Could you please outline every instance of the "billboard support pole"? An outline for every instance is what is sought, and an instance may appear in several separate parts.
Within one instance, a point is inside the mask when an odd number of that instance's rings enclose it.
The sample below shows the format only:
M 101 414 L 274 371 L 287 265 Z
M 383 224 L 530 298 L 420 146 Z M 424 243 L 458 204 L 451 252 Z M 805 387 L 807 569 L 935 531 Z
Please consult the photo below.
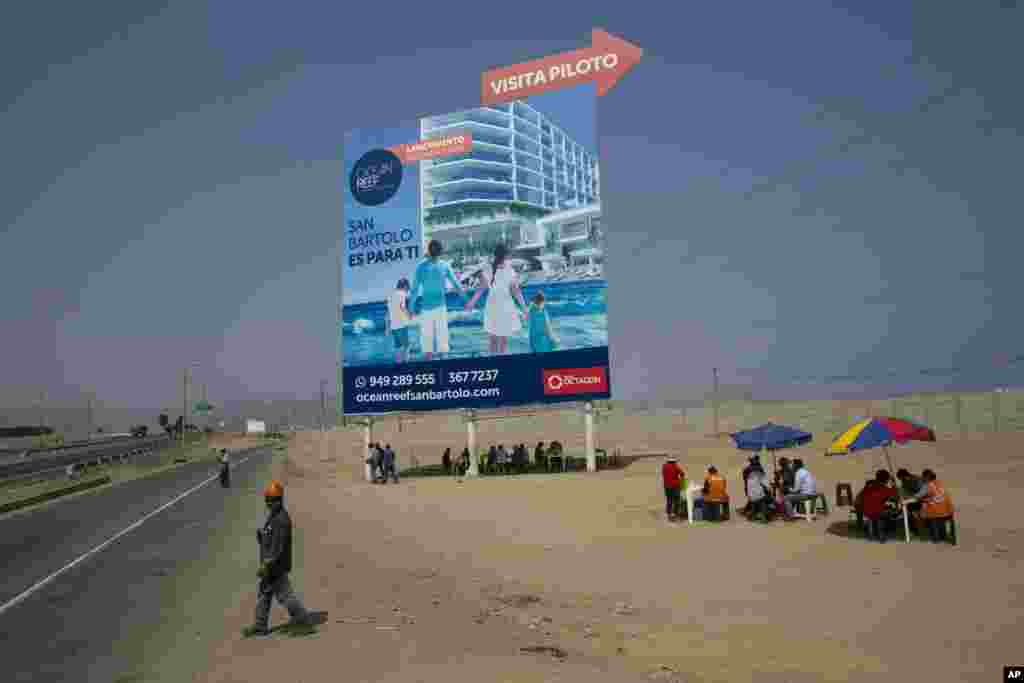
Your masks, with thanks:
M 467 472 L 467 476 L 474 477 L 479 476 L 479 459 L 477 453 L 477 419 L 476 412 L 471 409 L 466 411 L 467 437 L 467 444 L 470 454 L 469 466 Z
M 364 437 L 364 450 L 363 454 L 364 462 L 369 456 L 369 449 L 373 439 L 373 417 L 367 417 L 363 425 Z M 372 483 L 374 479 L 373 469 L 370 463 L 365 463 L 365 478 L 367 482 Z
M 594 435 L 594 405 L 592 401 L 586 401 L 584 408 L 585 436 L 586 468 L 588 472 L 597 472 L 597 467 Z

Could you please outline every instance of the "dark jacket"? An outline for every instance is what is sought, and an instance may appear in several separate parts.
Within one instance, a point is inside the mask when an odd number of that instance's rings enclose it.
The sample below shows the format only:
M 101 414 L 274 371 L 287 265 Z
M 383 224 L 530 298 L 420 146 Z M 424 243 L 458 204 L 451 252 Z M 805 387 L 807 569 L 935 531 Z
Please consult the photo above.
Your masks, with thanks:
M 395 455 L 394 451 L 390 448 L 385 448 L 383 452 L 383 465 L 385 469 L 389 469 L 395 465 Z
M 783 492 L 786 493 L 791 493 L 795 486 L 796 470 L 791 463 L 781 467 Z
M 292 567 L 292 523 L 289 515 L 283 506 L 276 511 L 270 514 L 264 526 L 258 533 L 258 538 L 260 546 L 260 563 L 270 562 L 267 579 L 274 580 L 291 571 Z

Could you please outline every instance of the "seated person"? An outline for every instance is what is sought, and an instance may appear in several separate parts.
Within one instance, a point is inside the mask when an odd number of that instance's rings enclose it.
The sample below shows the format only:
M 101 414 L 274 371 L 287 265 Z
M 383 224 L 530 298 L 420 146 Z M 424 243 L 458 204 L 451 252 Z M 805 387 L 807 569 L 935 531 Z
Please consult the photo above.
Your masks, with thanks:
M 782 494 L 784 495 L 792 492 L 795 485 L 795 470 L 790 461 L 787 457 L 783 457 L 778 460 L 779 468 L 775 474 L 776 485 L 778 486 Z
M 921 501 L 928 493 L 928 485 L 922 478 L 911 475 L 909 471 L 901 468 L 897 472 L 897 478 L 900 482 L 902 499 L 911 501 L 906 506 L 910 529 L 915 535 L 919 535 L 918 520 L 922 507 Z
M 703 488 L 703 497 L 704 519 L 711 521 L 717 521 L 727 515 L 727 508 L 729 500 L 725 479 L 719 474 L 717 468 L 711 464 L 707 470 Z M 723 513 L 722 507 L 726 509 Z
M 761 518 L 765 523 L 773 518 L 772 509 L 773 499 L 767 481 L 767 476 L 759 463 L 749 468 L 746 479 L 746 491 L 749 501 L 749 519 Z
M 890 474 L 885 470 L 878 470 L 875 479 L 868 483 L 860 495 L 862 508 L 861 512 L 867 523 L 868 537 L 883 543 L 885 542 L 888 530 L 887 526 L 891 515 L 889 503 L 895 499 L 898 494 L 895 488 L 890 483 Z
M 534 452 L 535 465 L 547 467 L 544 442 L 538 442 Z
M 565 467 L 562 459 L 563 449 L 562 444 L 557 440 L 551 442 L 547 450 L 547 460 L 549 469 L 554 467 L 556 460 L 559 467 Z
M 794 512 L 796 504 L 808 500 L 814 501 L 817 497 L 816 480 L 806 467 L 801 459 L 796 459 L 793 463 L 793 468 L 795 472 L 792 492 L 784 495 L 784 506 L 787 520 L 796 519 Z
M 496 473 L 498 470 L 498 452 L 495 445 L 491 444 L 487 454 L 487 471 L 490 473 Z
M 747 493 L 748 489 L 748 480 L 751 473 L 755 468 L 761 468 L 761 464 L 758 455 L 756 454 L 749 457 L 749 462 L 742 472 L 742 487 L 744 492 Z M 743 514 L 748 515 L 752 514 L 752 501 L 750 500 L 748 494 L 748 501 L 743 510 Z
M 946 532 L 946 520 L 951 519 L 954 514 L 953 504 L 943 485 L 932 470 L 926 469 L 921 475 L 926 484 L 927 493 L 921 500 L 922 506 L 921 515 L 928 525 L 930 539 L 934 544 L 945 540 Z

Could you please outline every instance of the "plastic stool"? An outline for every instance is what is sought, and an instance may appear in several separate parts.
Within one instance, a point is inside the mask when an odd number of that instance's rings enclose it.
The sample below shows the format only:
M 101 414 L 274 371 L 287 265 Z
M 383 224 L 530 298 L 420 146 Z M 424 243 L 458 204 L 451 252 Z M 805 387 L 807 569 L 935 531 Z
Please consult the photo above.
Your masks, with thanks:
M 812 499 L 808 499 L 797 502 L 796 516 L 804 519 L 808 521 L 815 521 L 816 519 L 817 498 Z
M 852 486 L 848 483 L 840 483 L 836 485 L 836 507 L 853 506 L 853 501 Z
M 815 499 L 814 498 L 814 503 L 816 510 L 820 510 L 824 515 L 829 516 L 829 508 L 828 504 L 827 499 L 824 493 L 818 493 Z

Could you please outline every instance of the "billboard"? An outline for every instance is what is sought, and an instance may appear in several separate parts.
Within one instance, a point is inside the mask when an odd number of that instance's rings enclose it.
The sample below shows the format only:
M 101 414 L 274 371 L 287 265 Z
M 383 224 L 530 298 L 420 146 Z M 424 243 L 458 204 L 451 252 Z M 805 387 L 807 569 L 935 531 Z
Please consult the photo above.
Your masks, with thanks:
M 346 133 L 344 140 L 342 307 L 339 335 L 345 415 L 503 406 L 610 398 L 605 246 L 596 125 L 597 93 L 591 84 L 491 105 Z

